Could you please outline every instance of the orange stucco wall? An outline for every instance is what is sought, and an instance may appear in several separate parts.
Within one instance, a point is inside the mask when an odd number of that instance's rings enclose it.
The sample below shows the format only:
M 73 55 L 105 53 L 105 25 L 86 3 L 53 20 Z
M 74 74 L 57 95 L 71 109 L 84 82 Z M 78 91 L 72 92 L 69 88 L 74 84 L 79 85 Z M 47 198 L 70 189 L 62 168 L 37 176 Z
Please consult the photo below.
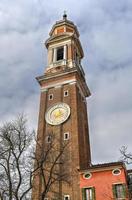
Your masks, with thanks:
M 126 183 L 126 178 L 124 169 L 121 169 L 121 174 L 117 175 L 114 175 L 112 174 L 112 170 L 105 171 L 91 172 L 92 176 L 90 179 L 85 179 L 83 178 L 83 174 L 81 174 L 80 179 L 80 187 L 82 188 L 93 187 L 95 188 L 95 192 L 96 200 L 108 200 L 113 199 L 113 195 L 112 186 L 113 184 L 122 183 Z

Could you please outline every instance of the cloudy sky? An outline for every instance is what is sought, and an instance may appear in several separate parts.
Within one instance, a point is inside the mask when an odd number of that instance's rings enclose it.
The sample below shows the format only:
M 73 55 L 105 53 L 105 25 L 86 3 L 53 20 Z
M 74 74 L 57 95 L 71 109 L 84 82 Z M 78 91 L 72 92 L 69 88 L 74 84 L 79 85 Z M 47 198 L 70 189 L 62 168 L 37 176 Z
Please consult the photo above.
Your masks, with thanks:
M 47 53 L 43 42 L 48 38 L 48 34 L 55 21 L 61 19 L 65 9 L 69 18 L 77 25 L 80 33 L 80 38 L 84 50 L 85 56 L 82 63 L 86 74 L 87 82 L 92 94 L 88 101 L 89 122 L 92 153 L 92 159 L 94 163 L 114 161 L 119 160 L 120 156 L 119 148 L 124 145 L 128 146 L 128 151 L 132 151 L 132 62 L 132 0 L 122 0 L 118 1 L 112 0 L 83 0 L 79 1 L 75 0 L 53 0 L 49 1 L 45 0 L 1 0 L 0 3 L 0 124 L 13 118 L 19 113 L 24 112 L 29 119 L 29 124 L 36 129 L 37 123 L 39 104 L 39 97 L 40 91 L 37 83 L 35 77 L 43 74 L 47 61 Z

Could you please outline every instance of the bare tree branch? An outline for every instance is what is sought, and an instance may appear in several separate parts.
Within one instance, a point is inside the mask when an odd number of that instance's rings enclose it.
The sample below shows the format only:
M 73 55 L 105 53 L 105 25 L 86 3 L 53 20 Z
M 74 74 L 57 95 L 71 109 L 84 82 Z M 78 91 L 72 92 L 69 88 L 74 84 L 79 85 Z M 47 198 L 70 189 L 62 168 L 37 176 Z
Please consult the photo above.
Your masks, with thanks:
M 47 195 L 49 191 L 53 191 L 54 185 L 62 182 L 70 183 L 69 173 L 66 171 L 64 166 L 68 165 L 69 159 L 68 161 L 67 150 L 70 144 L 67 142 L 61 141 L 54 133 L 50 133 L 51 139 L 50 143 L 45 140 L 42 144 L 42 141 L 35 140 L 35 135 L 34 131 L 29 132 L 26 125 L 27 121 L 23 115 L 20 115 L 13 121 L 4 124 L 0 129 L 0 196 L 1 200 L 22 200 L 31 199 L 31 191 L 33 186 L 35 186 L 34 179 L 35 181 L 35 177 L 40 177 L 42 184 L 42 190 L 40 196 L 40 200 L 44 200 Z M 37 150 L 35 154 L 35 145 Z
M 11 200 L 18 200 L 22 199 L 24 200 L 31 195 L 28 193 L 31 191 L 32 185 L 30 180 L 32 179 L 33 162 L 31 162 L 31 157 L 29 156 L 32 148 L 33 148 L 31 145 L 31 141 L 33 141 L 33 131 L 31 132 L 30 133 L 27 129 L 27 124 L 26 126 L 27 121 L 23 115 L 19 115 L 15 120 L 4 124 L 4 125 L 0 127 L 0 198 L 4 200 L 4 199 Z
M 71 184 L 70 183 L 69 173 L 65 170 L 64 164 L 66 167 L 66 162 L 67 164 L 69 160 L 65 158 L 69 157 L 65 155 L 67 155 L 67 150 L 69 143 L 70 142 L 63 142 L 59 139 L 58 139 L 54 133 L 53 133 L 51 134 L 52 138 L 50 142 L 45 141 L 43 144 L 37 142 L 36 140 L 37 146 L 37 150 L 39 153 L 36 152 L 35 161 L 35 165 L 38 170 L 35 176 L 41 177 L 42 183 L 42 190 L 39 198 L 42 200 L 44 200 L 45 197 L 47 197 L 48 192 L 51 191 L 53 185 L 60 182 L 66 182 L 67 184 Z M 36 183 L 32 184 L 35 185 L 35 184 Z
M 121 155 L 122 155 L 121 159 L 127 164 L 132 164 L 132 153 L 129 152 L 128 154 L 128 150 L 126 146 L 122 146 L 120 150 Z

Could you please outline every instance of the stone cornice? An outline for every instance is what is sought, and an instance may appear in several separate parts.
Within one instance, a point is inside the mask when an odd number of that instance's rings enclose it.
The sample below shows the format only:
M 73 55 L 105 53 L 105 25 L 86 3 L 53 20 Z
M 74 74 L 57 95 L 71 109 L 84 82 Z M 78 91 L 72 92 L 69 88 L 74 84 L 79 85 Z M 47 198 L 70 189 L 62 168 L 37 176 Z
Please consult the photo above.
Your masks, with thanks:
M 38 82 L 41 86 L 43 89 L 50 88 L 54 87 L 55 86 L 62 85 L 70 83 L 70 84 L 74 82 L 77 82 L 78 79 L 80 81 L 77 84 L 79 89 L 80 88 L 81 93 L 82 93 L 87 97 L 91 95 L 90 91 L 87 85 L 84 77 L 80 71 L 76 68 L 70 68 L 72 69 L 68 69 L 58 73 L 54 73 L 49 75 L 45 75 L 37 77 L 36 78 Z M 69 74 L 74 74 L 78 76 L 78 78 L 69 78 L 69 80 L 63 81 L 56 83 L 56 85 L 54 83 L 55 78 L 60 78 L 61 76 L 61 79 L 66 76 L 71 75 Z M 44 82 L 49 81 L 47 80 L 51 80 L 52 82 L 52 83 L 45 87 L 42 86 Z
M 67 20 L 59 20 L 61 21 L 57 21 L 56 24 L 54 24 L 49 34 L 51 36 L 55 28 L 65 25 L 66 25 L 75 29 L 77 35 L 79 38 L 79 32 L 76 26 L 77 25 L 73 25 L 75 24 L 71 21 Z

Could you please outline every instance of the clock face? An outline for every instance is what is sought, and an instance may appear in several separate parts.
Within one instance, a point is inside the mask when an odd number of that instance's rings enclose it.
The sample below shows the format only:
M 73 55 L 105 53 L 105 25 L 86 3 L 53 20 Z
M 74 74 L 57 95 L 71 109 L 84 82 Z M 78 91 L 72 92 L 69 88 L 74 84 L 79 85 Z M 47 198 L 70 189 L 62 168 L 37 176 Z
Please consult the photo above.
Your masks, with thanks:
M 68 118 L 70 114 L 70 107 L 65 103 L 58 103 L 48 109 L 45 115 L 45 118 L 47 123 L 53 125 L 58 125 L 66 121 Z

